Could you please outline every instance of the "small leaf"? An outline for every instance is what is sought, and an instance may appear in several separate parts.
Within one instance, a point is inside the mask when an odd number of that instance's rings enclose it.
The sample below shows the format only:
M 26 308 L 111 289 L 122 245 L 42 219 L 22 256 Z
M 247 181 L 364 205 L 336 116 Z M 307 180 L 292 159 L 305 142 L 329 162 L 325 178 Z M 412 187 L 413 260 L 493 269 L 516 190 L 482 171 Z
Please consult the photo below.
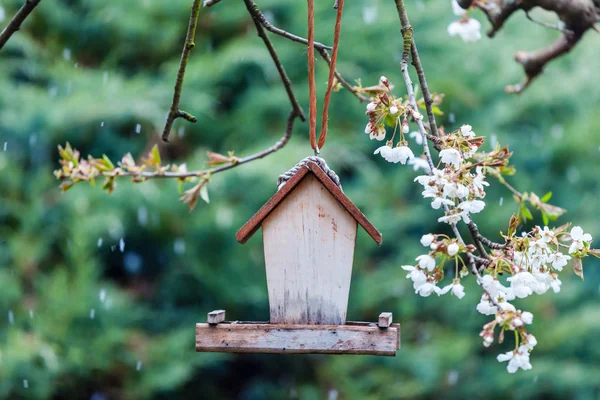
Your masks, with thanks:
M 207 204 L 210 203 L 209 196 L 207 188 L 208 187 L 207 185 L 203 185 L 200 190 L 200 195 L 201 199 L 207 203 Z
M 439 116 L 444 115 L 444 114 L 438 106 L 432 106 L 432 111 L 434 114 Z
M 104 164 L 109 168 L 112 170 L 113 168 L 114 170 L 114 165 L 111 160 L 110 160 L 106 154 L 103 154 L 103 155 L 102 159 L 104 160 Z
M 62 192 L 64 193 L 68 191 L 74 184 L 74 182 L 70 181 L 63 181 L 60 186 Z
M 590 249 L 589 251 L 588 249 L 588 254 L 589 254 L 597 258 L 600 258 L 600 249 Z
M 581 258 L 574 258 L 573 263 L 573 269 L 575 274 L 583 280 L 584 278 Z
M 525 206 L 523 206 L 522 209 L 522 213 L 525 218 L 531 220 L 533 220 L 533 216 L 530 210 Z
M 550 192 L 546 193 L 541 199 L 541 202 L 545 203 L 549 201 L 552 197 L 552 192 Z
M 202 199 L 208 203 L 208 192 L 202 194 L 203 190 L 202 190 L 205 185 L 208 181 L 207 179 L 202 179 L 199 183 L 184 192 L 180 199 L 182 201 L 188 205 L 190 212 L 194 209 L 197 203 L 201 195 Z
M 542 220 L 544 225 L 547 226 L 548 226 L 549 222 L 549 219 L 547 214 L 546 213 L 542 213 Z

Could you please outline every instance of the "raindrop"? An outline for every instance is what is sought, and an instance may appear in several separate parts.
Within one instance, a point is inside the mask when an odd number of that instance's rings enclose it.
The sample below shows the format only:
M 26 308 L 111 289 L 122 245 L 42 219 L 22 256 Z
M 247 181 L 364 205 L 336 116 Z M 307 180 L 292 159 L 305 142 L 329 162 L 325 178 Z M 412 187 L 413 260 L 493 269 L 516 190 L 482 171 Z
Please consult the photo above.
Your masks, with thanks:
M 335 389 L 330 389 L 328 393 L 328 400 L 337 400 L 338 396 L 338 391 Z
M 453 113 L 449 113 L 448 119 L 451 124 L 455 123 L 455 114 Z
M 572 166 L 568 168 L 567 173 L 567 178 L 568 182 L 572 184 L 577 183 L 580 179 L 580 173 L 579 169 L 574 166 Z
M 28 380 L 24 379 L 23 382 L 23 386 L 26 390 L 29 386 L 28 383 Z
M 106 298 L 106 293 L 105 289 L 101 289 L 99 294 L 99 298 L 101 302 L 104 302 Z
M 376 6 L 371 6 L 369 7 L 364 7 L 362 12 L 363 18 L 364 23 L 368 25 L 374 23 L 377 17 L 377 11 L 378 11 Z
M 125 247 L 125 243 L 123 238 L 121 238 L 119 242 L 119 248 L 120 252 L 122 252 L 123 254 Z
M 56 97 L 58 93 L 58 88 L 55 86 L 51 86 L 53 87 L 50 87 L 48 91 L 49 91 L 49 96 L 52 98 Z
M 107 71 L 106 70 L 103 74 L 103 84 L 105 85 L 107 84 L 109 75 Z
M 4 20 L 6 16 L 5 10 L 1 5 L 0 8 L 0 22 L 4 21 Z
M 178 135 L 180 138 L 184 136 L 185 132 L 185 128 L 183 127 L 179 127 L 178 130 Z
M 221 228 L 225 228 L 223 229 L 229 228 L 232 226 L 233 220 L 233 212 L 230 208 L 226 207 L 221 207 L 217 209 L 215 217 L 216 220 L 216 224 Z
M 503 204 L 503 199 L 505 198 L 501 197 L 499 201 L 499 205 L 502 206 Z
M 75 63 L 74 66 L 75 69 L 79 68 L 78 67 L 78 63 Z
M 7 150 L 7 142 L 4 142 L 3 151 L 6 152 Z
M 452 386 L 456 385 L 457 382 L 459 377 L 459 372 L 455 370 L 453 370 L 448 373 L 448 375 L 447 380 L 449 385 Z
M 497 136 L 495 135 L 491 135 L 490 142 L 491 147 L 493 150 L 496 146 L 497 142 Z
M 90 311 L 90 319 L 94 319 L 95 317 L 95 310 L 93 307 Z
M 63 58 L 68 61 L 71 59 L 71 50 L 68 48 L 64 48 L 63 51 Z
M 14 323 L 14 315 L 12 310 L 9 310 L 8 313 L 8 320 L 11 325 L 15 324 Z
M 563 136 L 564 130 L 562 125 L 558 124 L 554 124 L 551 129 L 551 136 L 556 140 L 560 140 Z
M 136 126 L 135 130 L 136 134 L 140 134 L 141 132 L 142 127 L 141 124 L 137 123 L 139 124 L 136 124 Z
M 184 239 L 182 238 L 177 238 L 174 242 L 174 250 L 175 254 L 180 255 L 184 254 L 185 252 L 186 245 Z
M 100 126 L 100 127 L 104 127 L 105 122 L 103 121 L 101 121 Z
M 125 254 L 123 262 L 125 267 L 125 268 L 129 273 L 134 274 L 139 272 L 142 266 L 142 259 L 137 253 L 131 252 L 129 252 Z
M 29 141 L 30 147 L 34 147 L 37 142 L 37 136 L 34 132 L 31 136 L 30 134 Z
M 148 221 L 148 213 L 146 208 L 144 207 L 140 207 L 139 209 L 138 207 L 137 213 L 138 221 L 141 226 L 146 226 Z
M 142 367 L 142 363 L 141 361 L 137 361 L 136 368 L 137 371 L 140 371 Z
M 34 313 L 32 309 L 29 310 L 29 315 L 32 320 L 34 317 Z
M 68 81 L 67 83 L 66 94 L 69 95 L 71 94 L 72 88 L 72 81 Z
M 99 249 L 102 245 L 103 243 L 103 239 L 101 236 L 98 240 L 97 245 Z
M 535 377 L 534 375 L 533 381 L 535 384 L 538 380 L 538 375 L 536 375 Z

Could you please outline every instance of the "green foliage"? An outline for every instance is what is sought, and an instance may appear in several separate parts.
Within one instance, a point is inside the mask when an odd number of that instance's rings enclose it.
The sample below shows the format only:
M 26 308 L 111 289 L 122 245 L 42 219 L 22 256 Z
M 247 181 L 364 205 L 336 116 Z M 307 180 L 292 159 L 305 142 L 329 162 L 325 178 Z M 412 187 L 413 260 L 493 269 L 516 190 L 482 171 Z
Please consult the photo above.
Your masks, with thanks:
M 177 181 L 152 180 L 139 185 L 121 179 L 113 195 L 81 184 L 62 196 L 51 171 L 59 168 L 56 146 L 69 142 L 83 154 L 107 155 L 105 160 L 119 160 L 127 153 L 142 157 L 157 143 L 164 163 L 187 163 L 189 171 L 204 166 L 207 150 L 243 156 L 272 145 L 282 134 L 289 107 L 275 68 L 257 36 L 241 1 L 226 0 L 202 13 L 183 88 L 181 106 L 198 117 L 197 124 L 177 120 L 169 146 L 159 143 L 187 27 L 190 0 L 84 1 L 44 1 L 0 54 L 0 323 L 0 398 L 36 398 L 168 398 L 321 399 L 337 392 L 340 398 L 362 399 L 403 398 L 597 398 L 600 372 L 598 262 L 585 260 L 585 282 L 566 278 L 560 294 L 529 298 L 525 308 L 537 315 L 531 330 L 539 339 L 531 371 L 509 376 L 495 358 L 505 347 L 484 348 L 476 334 L 487 320 L 473 309 L 479 298 L 473 279 L 466 286 L 466 298 L 419 298 L 399 267 L 423 252 L 418 240 L 423 233 L 439 230 L 436 213 L 421 198 L 410 168 L 390 165 L 371 153 L 378 146 L 364 135 L 364 106 L 343 89 L 332 97 L 328 140 L 322 154 L 341 177 L 346 193 L 384 234 L 384 244 L 377 249 L 363 231 L 358 237 L 348 315 L 351 320 L 374 320 L 380 311 L 391 311 L 402 326 L 402 347 L 395 359 L 360 356 L 286 356 L 197 354 L 193 351 L 194 325 L 213 309 L 226 308 L 229 319 L 267 320 L 268 308 L 261 240 L 258 235 L 243 246 L 234 241 L 235 231 L 274 193 L 276 177 L 311 152 L 304 124 L 298 124 L 286 148 L 262 160 L 210 177 L 211 204 L 201 202 L 192 213 L 177 198 Z M 588 34 L 572 53 L 550 64 L 542 76 L 520 97 L 504 95 L 504 85 L 521 79 L 521 68 L 511 59 L 514 50 L 537 48 L 553 40 L 557 33 L 527 22 L 523 15 L 514 16 L 496 38 L 468 44 L 447 36 L 446 27 L 453 19 L 449 2 L 428 0 L 409 3 L 409 12 L 431 89 L 446 96 L 440 107 L 439 122 L 449 132 L 466 122 L 494 148 L 496 140 L 510 146 L 519 175 L 505 178 L 521 192 L 553 193 L 552 204 L 568 209 L 570 219 L 598 238 L 598 147 L 600 116 L 592 107 L 600 101 L 595 68 L 600 62 L 596 37 Z M 385 74 L 399 89 L 402 82 L 398 63 L 402 40 L 393 2 L 346 2 L 338 68 L 351 81 L 359 77 L 368 87 Z M 510 193 L 500 184 L 493 184 L 477 222 L 485 235 L 495 237 L 515 210 Z M 306 50 L 303 45 L 272 37 L 302 103 L 307 109 Z M 305 3 L 265 0 L 259 4 L 275 24 L 300 35 L 306 31 Z M 331 44 L 335 14 L 329 2 L 319 2 L 316 12 L 318 40 Z M 527 212 L 527 224 L 542 223 L 543 214 L 553 224 L 545 195 Z M 318 93 L 324 94 L 328 68 L 321 60 L 317 64 Z M 13 0 L 2 3 L 10 16 L 22 2 Z M 377 14 L 376 23 L 365 24 L 365 8 Z

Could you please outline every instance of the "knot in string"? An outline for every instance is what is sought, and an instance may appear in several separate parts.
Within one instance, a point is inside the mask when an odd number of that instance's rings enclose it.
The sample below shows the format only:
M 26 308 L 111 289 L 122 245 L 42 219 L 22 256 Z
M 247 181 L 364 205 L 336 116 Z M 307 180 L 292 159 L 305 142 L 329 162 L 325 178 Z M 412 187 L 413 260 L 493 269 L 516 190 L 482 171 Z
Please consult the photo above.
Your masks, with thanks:
M 319 166 L 328 176 L 334 183 L 337 186 L 342 189 L 341 183 L 339 178 L 337 174 L 332 170 L 328 166 L 324 159 L 316 156 L 311 156 L 304 159 L 299 162 L 291 169 L 278 177 L 277 186 L 278 184 L 278 190 L 284 185 L 302 168 L 307 168 L 306 166 L 309 162 L 313 162 L 319 165 Z
M 334 38 L 331 61 L 329 67 L 329 73 L 327 89 L 324 99 L 321 128 L 318 143 L 316 136 L 316 96 L 314 50 L 314 0 L 307 0 L 308 6 L 308 63 L 309 97 L 309 134 L 311 147 L 314 151 L 316 156 L 323 147 L 327 136 L 328 122 L 328 113 L 330 100 L 334 85 L 335 69 L 337 59 L 344 0 L 337 0 L 334 7 L 337 8 L 336 21 L 334 31 Z

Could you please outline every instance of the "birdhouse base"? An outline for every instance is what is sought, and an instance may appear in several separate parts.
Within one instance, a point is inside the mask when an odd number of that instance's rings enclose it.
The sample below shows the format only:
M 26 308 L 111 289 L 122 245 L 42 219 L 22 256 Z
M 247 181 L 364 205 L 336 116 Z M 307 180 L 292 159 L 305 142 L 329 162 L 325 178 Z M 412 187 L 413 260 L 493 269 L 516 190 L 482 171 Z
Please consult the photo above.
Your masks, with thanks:
M 389 324 L 389 318 L 380 325 L 376 323 L 362 322 L 348 322 L 343 325 L 309 325 L 287 324 L 271 324 L 267 322 L 222 321 L 217 323 L 196 323 L 196 352 L 203 352 L 299 354 L 352 354 L 394 356 L 400 347 L 400 324 Z

